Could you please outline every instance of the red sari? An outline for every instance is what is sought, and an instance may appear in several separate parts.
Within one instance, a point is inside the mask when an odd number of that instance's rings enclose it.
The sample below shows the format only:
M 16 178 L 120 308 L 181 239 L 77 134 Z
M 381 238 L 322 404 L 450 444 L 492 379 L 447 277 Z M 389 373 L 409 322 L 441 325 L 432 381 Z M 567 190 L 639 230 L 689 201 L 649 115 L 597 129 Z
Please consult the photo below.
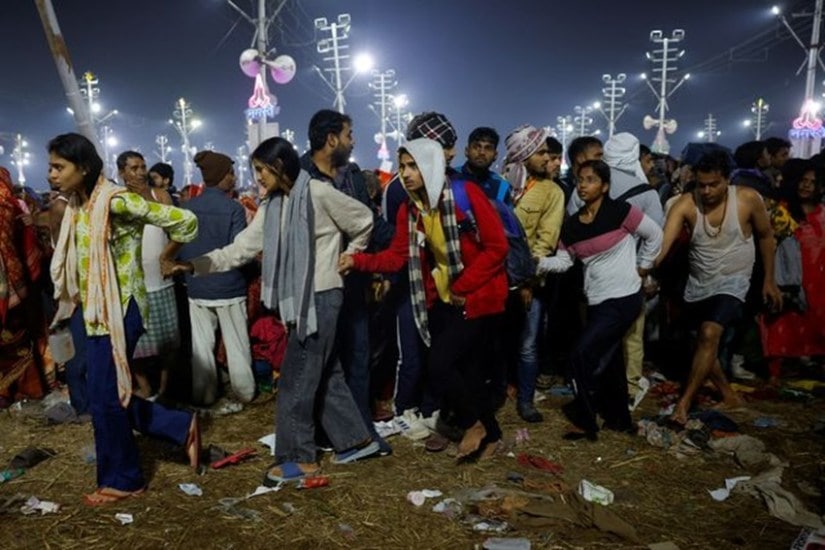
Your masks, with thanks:
M 802 259 L 802 285 L 804 289 L 808 306 L 806 312 L 787 311 L 774 318 L 763 318 L 760 323 L 764 356 L 768 358 L 793 358 L 805 356 L 825 356 L 825 207 L 818 205 L 797 228 L 794 234 L 800 244 Z

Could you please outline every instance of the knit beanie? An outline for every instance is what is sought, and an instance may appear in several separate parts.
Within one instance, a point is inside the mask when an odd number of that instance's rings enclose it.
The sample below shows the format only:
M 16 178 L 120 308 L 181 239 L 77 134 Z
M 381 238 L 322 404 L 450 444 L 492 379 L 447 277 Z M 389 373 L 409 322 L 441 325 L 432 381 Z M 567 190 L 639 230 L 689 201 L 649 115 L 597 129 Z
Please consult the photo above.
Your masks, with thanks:
M 428 138 L 439 142 L 443 148 L 448 149 L 452 148 L 455 144 L 457 140 L 457 135 L 454 128 L 445 115 L 435 112 L 425 112 L 418 115 L 411 120 L 408 126 L 405 139 L 410 140 L 421 138 Z
M 197 153 L 194 157 L 194 161 L 201 171 L 205 186 L 210 187 L 216 186 L 232 168 L 234 161 L 229 157 L 223 154 L 205 150 Z

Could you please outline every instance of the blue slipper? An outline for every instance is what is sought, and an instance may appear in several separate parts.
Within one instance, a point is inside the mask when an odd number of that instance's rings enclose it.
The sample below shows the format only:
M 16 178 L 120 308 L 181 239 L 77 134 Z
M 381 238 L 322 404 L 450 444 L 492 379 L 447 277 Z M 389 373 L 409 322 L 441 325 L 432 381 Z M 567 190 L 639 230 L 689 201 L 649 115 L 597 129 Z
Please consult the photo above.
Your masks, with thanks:
M 346 464 L 370 457 L 376 454 L 380 451 L 380 446 L 378 442 L 374 441 L 365 446 L 348 450 L 340 453 L 336 453 L 331 460 L 333 464 Z
M 286 463 L 276 464 L 270 467 L 265 474 L 262 484 L 268 487 L 273 487 L 283 482 L 298 480 L 311 475 L 316 475 L 320 470 L 320 468 L 309 472 L 304 472 L 296 462 L 284 462 Z M 279 467 L 282 475 L 273 475 L 272 470 Z

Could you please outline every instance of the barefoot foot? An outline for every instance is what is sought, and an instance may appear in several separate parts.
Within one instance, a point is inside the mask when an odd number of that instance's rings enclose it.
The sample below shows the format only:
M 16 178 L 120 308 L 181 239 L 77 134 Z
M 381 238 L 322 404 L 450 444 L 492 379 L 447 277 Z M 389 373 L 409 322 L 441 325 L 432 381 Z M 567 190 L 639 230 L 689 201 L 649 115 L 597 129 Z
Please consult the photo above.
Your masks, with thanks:
M 479 449 L 482 441 L 486 435 L 486 430 L 481 422 L 477 421 L 476 423 L 466 430 L 463 437 L 458 446 L 458 453 L 457 457 L 459 460 L 466 457 Z

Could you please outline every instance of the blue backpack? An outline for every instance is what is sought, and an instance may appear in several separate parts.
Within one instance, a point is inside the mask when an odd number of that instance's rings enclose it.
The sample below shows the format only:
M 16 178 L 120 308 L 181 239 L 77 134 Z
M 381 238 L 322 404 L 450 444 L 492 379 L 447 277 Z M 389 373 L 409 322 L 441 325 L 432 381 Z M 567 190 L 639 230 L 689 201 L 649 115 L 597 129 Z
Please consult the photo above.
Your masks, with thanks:
M 536 262 L 531 253 L 523 227 L 511 209 L 505 204 L 504 200 L 509 190 L 509 184 L 502 180 L 495 199 L 489 199 L 498 213 L 504 228 L 504 232 L 508 243 L 508 252 L 505 265 L 509 286 L 513 288 L 520 286 L 536 276 Z M 477 231 L 477 225 L 466 190 L 467 180 L 460 179 L 450 181 L 456 207 L 461 210 L 470 223 L 473 229 Z

